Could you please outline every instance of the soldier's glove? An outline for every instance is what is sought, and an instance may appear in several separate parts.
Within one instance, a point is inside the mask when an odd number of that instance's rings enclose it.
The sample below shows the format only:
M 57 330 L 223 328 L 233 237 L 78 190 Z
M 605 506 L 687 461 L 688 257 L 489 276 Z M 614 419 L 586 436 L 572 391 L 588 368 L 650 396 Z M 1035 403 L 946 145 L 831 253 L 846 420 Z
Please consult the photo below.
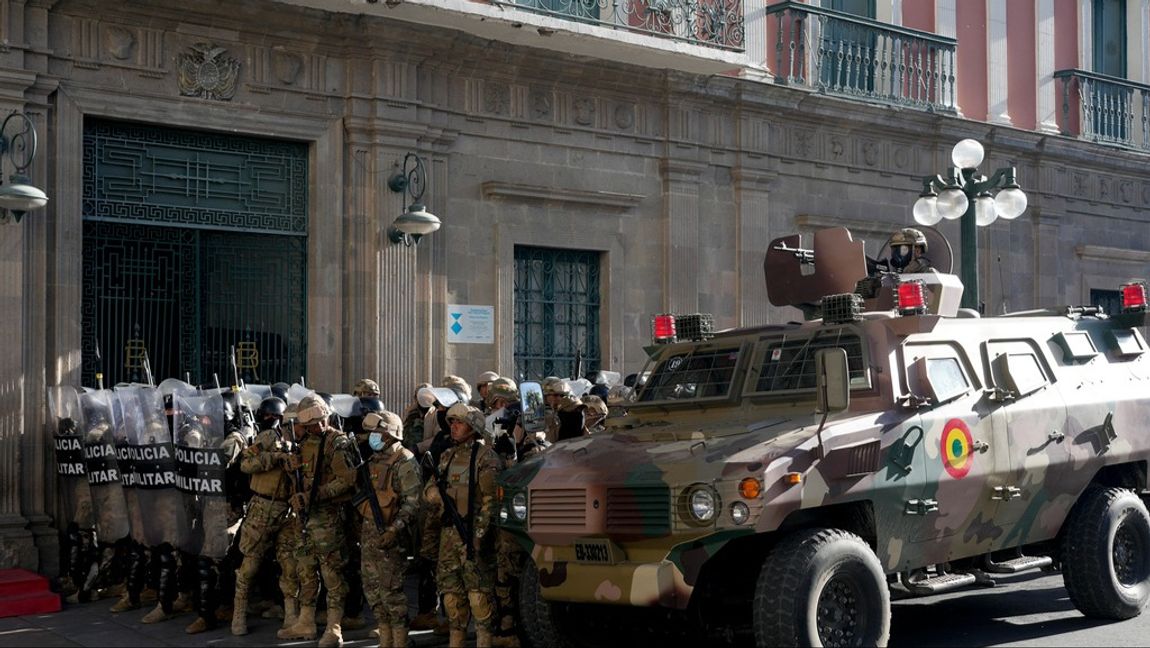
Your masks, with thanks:
M 383 533 L 381 539 L 381 546 L 385 549 L 390 549 L 395 545 L 398 539 L 398 531 L 394 525 L 386 527 L 388 528 Z
M 305 510 L 307 503 L 305 495 L 302 493 L 294 493 L 289 501 L 290 507 L 296 514 L 300 514 Z
M 275 452 L 273 456 L 273 460 L 274 462 L 286 467 L 290 461 L 290 457 L 294 456 L 287 452 Z
M 290 454 L 284 462 L 284 467 L 286 470 L 293 471 L 299 469 L 302 464 L 302 458 L 297 454 Z

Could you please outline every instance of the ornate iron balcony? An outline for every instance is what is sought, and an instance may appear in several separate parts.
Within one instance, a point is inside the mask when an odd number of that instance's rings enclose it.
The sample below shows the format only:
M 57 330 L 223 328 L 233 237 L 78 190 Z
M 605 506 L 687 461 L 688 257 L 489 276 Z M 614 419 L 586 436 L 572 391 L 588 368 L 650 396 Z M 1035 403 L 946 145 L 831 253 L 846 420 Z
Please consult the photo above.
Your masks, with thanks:
M 599 25 L 616 29 L 655 35 L 685 42 L 741 52 L 744 46 L 744 16 L 742 0 L 492 0 L 493 4 L 513 7 L 573 21 Z
M 956 111 L 955 64 L 956 40 L 926 32 L 891 25 L 846 13 L 791 1 L 769 5 L 766 10 L 768 38 L 773 37 L 776 55 L 773 72 L 777 83 L 805 86 L 823 93 L 929 110 L 951 112 Z
M 1062 101 L 1059 125 L 1063 134 L 1091 141 L 1150 151 L 1150 86 L 1111 76 L 1075 69 L 1055 71 L 1054 77 L 1061 81 Z

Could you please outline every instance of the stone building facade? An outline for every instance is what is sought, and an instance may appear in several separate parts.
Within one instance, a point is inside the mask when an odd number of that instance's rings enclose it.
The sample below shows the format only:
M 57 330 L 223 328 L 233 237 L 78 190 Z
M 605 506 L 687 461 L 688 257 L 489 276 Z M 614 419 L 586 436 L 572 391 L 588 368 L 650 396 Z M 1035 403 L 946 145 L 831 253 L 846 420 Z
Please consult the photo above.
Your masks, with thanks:
M 390 408 L 402 409 L 414 384 L 454 372 L 470 379 L 484 370 L 514 373 L 516 247 L 582 250 L 598 259 L 598 366 L 625 372 L 640 370 L 653 312 L 709 312 L 720 329 L 798 318 L 798 312 L 769 306 L 761 273 L 765 247 L 774 236 L 845 224 L 875 252 L 893 229 L 908 224 L 922 178 L 946 168 L 952 143 L 971 136 L 988 147 L 988 168 L 1014 164 L 1031 205 L 1022 218 L 980 229 L 982 292 L 989 311 L 1090 301 L 1092 290 L 1113 290 L 1127 278 L 1150 275 L 1147 157 L 1054 134 L 965 119 L 957 115 L 838 98 L 741 75 L 674 71 L 526 47 L 449 29 L 264 0 L 236 3 L 213 0 L 110 2 L 91 0 L 0 0 L 0 112 L 20 110 L 32 117 L 41 139 L 30 177 L 52 197 L 48 207 L 0 229 L 0 537 L 0 565 L 55 570 L 54 485 L 45 417 L 46 385 L 80 383 L 84 364 L 85 235 L 85 125 L 101 120 L 304 143 L 307 169 L 305 289 L 294 296 L 306 313 L 306 372 L 309 385 L 344 392 L 361 376 L 377 378 Z M 385 230 L 407 203 L 386 184 L 408 152 L 422 156 L 428 170 L 425 204 L 444 221 L 441 229 L 412 247 L 390 243 Z M 490 345 L 448 342 L 449 304 L 491 305 L 494 329 Z M 941 229 L 958 246 L 958 222 L 944 222 Z

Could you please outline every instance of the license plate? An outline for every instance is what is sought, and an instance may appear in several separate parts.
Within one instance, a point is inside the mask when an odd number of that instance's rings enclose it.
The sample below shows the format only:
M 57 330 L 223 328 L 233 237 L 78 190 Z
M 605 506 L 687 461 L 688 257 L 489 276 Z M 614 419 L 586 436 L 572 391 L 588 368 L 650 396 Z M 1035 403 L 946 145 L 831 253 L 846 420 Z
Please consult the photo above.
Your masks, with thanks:
M 581 563 L 604 564 L 613 564 L 617 562 L 615 548 L 612 542 L 607 539 L 585 539 L 575 541 L 575 551 L 576 561 Z

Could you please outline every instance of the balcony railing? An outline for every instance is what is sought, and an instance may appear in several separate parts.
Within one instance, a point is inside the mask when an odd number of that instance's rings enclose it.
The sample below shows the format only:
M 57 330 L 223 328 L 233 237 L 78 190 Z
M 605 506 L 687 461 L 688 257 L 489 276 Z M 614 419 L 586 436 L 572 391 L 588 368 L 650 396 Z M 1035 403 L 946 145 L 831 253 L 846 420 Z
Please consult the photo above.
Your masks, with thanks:
M 685 42 L 741 52 L 744 46 L 744 13 L 742 0 L 492 0 L 495 5 L 509 6 L 572 21 L 598 25 L 628 31 L 655 35 Z
M 824 93 L 931 110 L 954 112 L 956 107 L 955 68 L 956 40 L 926 32 L 891 25 L 846 13 L 791 1 L 787 1 L 767 6 L 768 34 L 774 38 L 775 56 L 773 73 L 777 83 L 806 86 Z
M 1062 99 L 1059 127 L 1063 133 L 1085 140 L 1150 151 L 1150 86 L 1111 76 L 1075 69 L 1057 70 L 1053 76 L 1061 81 Z

